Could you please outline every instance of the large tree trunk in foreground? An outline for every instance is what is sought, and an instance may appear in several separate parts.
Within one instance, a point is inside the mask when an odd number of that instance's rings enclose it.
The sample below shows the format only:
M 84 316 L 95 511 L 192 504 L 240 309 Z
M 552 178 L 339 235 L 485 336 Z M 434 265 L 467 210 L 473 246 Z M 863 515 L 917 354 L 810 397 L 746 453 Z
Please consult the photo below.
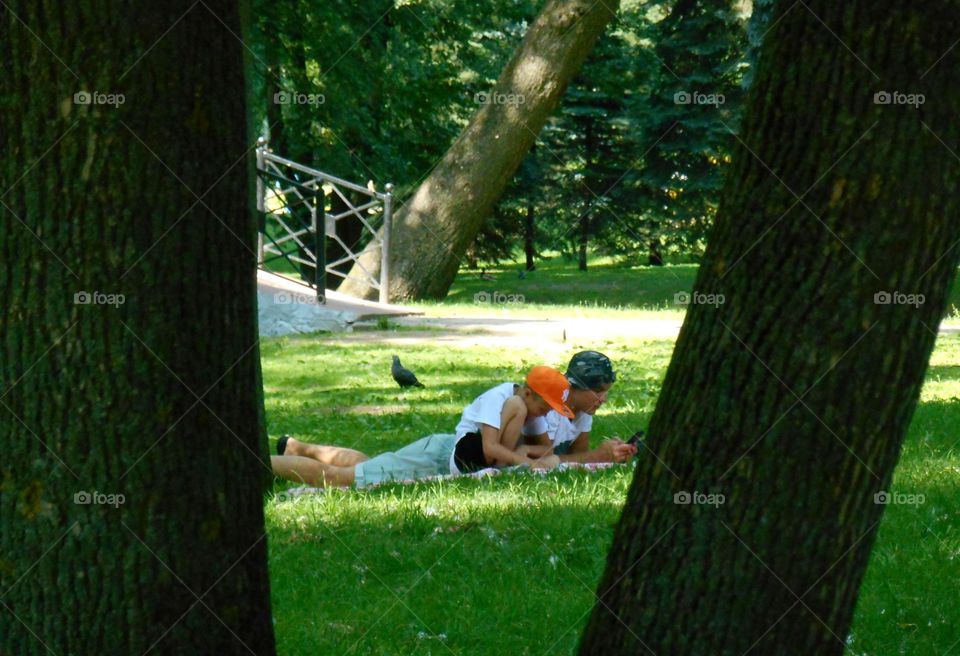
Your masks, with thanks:
M 760 655 L 841 655 L 883 506 L 874 495 L 887 490 L 919 393 L 960 252 L 957 191 L 959 134 L 955 113 L 960 97 L 956 52 L 933 64 L 952 47 L 960 27 L 960 3 L 924 4 L 861 0 L 845 4 L 817 0 L 804 7 L 781 4 L 782 16 L 764 45 L 735 162 L 723 195 L 719 217 L 694 288 L 700 293 L 725 295 L 723 305 L 709 305 L 710 297 L 693 298 L 650 425 L 649 451 L 642 454 L 581 645 L 581 654 Z M 924 107 L 874 103 L 874 93 L 884 90 L 927 94 Z M 875 303 L 875 293 L 898 293 L 892 304 Z M 908 294 L 924 294 L 924 303 L 907 306 Z
M 452 283 L 465 252 L 532 144 L 596 41 L 617 10 L 620 0 L 549 0 L 528 30 L 520 47 L 505 68 L 494 88 L 486 95 L 486 101 L 443 158 L 395 218 L 390 247 L 391 300 L 444 297 Z M 355 267 L 339 290 L 362 297 L 376 299 L 376 291 L 364 282 L 363 268 L 379 276 L 381 251 L 372 247 Z
M 268 480 L 255 315 L 255 228 L 246 189 L 252 145 L 245 130 L 243 61 L 238 3 L 228 0 L 157 3 L 99 3 L 77 0 L 64 12 L 48 3 L 10 2 L 0 9 L 0 53 L 7 67 L 0 81 L 0 209 L 0 384 L 0 654 L 274 654 L 262 502 L 263 483 Z M 90 96 L 90 104 L 74 104 L 73 93 L 124 94 L 123 105 L 98 104 L 109 96 Z

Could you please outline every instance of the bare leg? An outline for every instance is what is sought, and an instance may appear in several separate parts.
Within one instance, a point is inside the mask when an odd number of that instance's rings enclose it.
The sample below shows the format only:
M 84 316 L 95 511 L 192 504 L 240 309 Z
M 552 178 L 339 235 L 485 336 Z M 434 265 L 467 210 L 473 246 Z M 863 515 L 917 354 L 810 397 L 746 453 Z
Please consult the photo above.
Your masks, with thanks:
M 369 460 L 369 456 L 359 451 L 350 448 L 312 444 L 299 441 L 291 437 L 287 442 L 284 453 L 285 456 L 299 456 L 312 459 L 325 464 L 343 467 L 351 467 L 361 462 Z
M 271 463 L 274 474 L 285 479 L 318 487 L 335 486 L 350 486 L 354 484 L 354 468 L 350 466 L 338 466 L 321 463 L 314 459 L 298 456 L 283 455 L 285 456 L 271 456 Z

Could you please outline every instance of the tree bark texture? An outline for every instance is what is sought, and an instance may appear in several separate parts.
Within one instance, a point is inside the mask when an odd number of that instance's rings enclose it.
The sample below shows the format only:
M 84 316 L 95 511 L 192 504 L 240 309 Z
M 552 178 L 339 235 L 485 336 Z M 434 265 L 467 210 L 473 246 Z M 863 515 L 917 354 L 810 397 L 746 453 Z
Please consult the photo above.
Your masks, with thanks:
M 762 52 L 734 162 L 723 192 L 718 216 L 641 456 L 580 648 L 582 654 L 758 655 L 843 654 L 858 592 L 884 506 L 875 495 L 887 491 L 916 402 L 959 257 L 958 195 L 960 134 L 955 115 L 960 89 L 955 42 L 960 26 L 958 2 L 923 5 L 884 1 L 833 3 L 819 0 L 805 4 L 781 3 Z M 883 103 L 882 93 L 925 94 L 925 104 Z
M 0 654 L 274 654 L 263 513 L 263 489 L 270 476 L 262 411 L 255 289 L 255 226 L 247 185 L 255 146 L 246 129 L 240 5 L 234 1 L 106 3 L 81 0 L 70 3 L 12 1 L 0 8 L 0 50 L 6 69 L 0 83 L 0 259 L 0 450 Z

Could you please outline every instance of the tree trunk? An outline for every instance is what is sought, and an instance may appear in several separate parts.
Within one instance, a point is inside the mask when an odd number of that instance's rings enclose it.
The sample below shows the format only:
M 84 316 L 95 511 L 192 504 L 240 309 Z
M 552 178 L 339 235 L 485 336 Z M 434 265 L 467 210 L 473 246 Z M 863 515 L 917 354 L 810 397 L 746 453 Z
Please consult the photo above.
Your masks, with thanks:
M 663 258 L 660 250 L 661 246 L 658 240 L 650 240 L 648 244 L 648 265 L 653 266 L 664 266 Z
M 587 271 L 587 248 L 589 232 L 589 208 L 579 218 L 578 253 L 578 269 L 581 271 Z
M 888 487 L 914 409 L 960 254 L 957 190 L 960 167 L 952 152 L 958 149 L 956 54 L 934 64 L 955 43 L 959 3 L 905 4 L 888 0 L 839 4 L 817 0 L 798 11 L 785 2 L 763 48 L 738 150 L 721 199 L 720 211 L 649 430 L 648 451 L 643 450 L 580 649 L 581 654 L 764 655 L 843 654 L 859 587 L 884 506 L 874 498 Z M 923 93 L 930 101 L 919 110 L 906 104 L 874 104 L 875 92 Z
M 13 1 L 0 8 L 0 53 L 7 67 L 0 81 L 0 201 L 0 289 L 4 302 L 0 328 L 0 654 L 274 654 L 263 509 L 263 488 L 270 478 L 263 418 L 255 296 L 255 228 L 247 187 L 254 141 L 246 136 L 241 28 L 238 2 L 105 3 L 77 0 L 64 12 L 58 4 Z
M 475 244 L 471 244 L 467 249 L 465 255 L 465 262 L 468 269 L 473 270 L 478 269 L 479 265 L 478 261 L 477 250 Z
M 543 126 L 619 5 L 619 0 L 598 3 L 591 0 L 548 0 L 491 92 L 485 95 L 485 102 L 439 164 L 395 217 L 390 250 L 391 284 L 391 300 L 443 298 L 452 283 L 465 252 Z M 359 281 L 347 280 L 340 291 L 371 299 L 376 298 L 376 291 Z M 361 260 L 364 269 L 380 273 L 380 250 L 372 248 Z
M 591 182 L 596 187 L 598 163 L 597 135 L 594 116 L 589 113 L 582 117 L 581 122 L 583 129 L 585 149 L 584 154 L 585 167 L 583 188 L 584 196 L 584 211 L 579 218 L 579 237 L 578 270 L 587 271 L 587 250 L 591 226 L 591 217 L 593 201 L 595 197 L 594 193 L 591 189 Z
M 532 271 L 536 268 L 534 260 L 535 256 L 535 220 L 534 213 L 535 209 L 532 202 L 528 202 L 525 219 L 524 232 L 524 248 L 526 260 L 526 271 Z

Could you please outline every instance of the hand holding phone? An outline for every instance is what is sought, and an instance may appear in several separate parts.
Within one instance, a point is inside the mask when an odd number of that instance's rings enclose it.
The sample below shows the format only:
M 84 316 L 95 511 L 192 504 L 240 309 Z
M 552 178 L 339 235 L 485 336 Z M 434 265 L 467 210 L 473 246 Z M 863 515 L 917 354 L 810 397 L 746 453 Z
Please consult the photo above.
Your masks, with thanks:
M 633 435 L 626 443 L 630 445 L 637 446 L 638 442 L 643 438 L 644 432 L 643 430 L 639 430 L 633 434 Z

